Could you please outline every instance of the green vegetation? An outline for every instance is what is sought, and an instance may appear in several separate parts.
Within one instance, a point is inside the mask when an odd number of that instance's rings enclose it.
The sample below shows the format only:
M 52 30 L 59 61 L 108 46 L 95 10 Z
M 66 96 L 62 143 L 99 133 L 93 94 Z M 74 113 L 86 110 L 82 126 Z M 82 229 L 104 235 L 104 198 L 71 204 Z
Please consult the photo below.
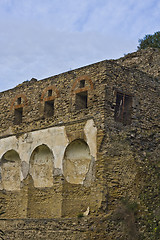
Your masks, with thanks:
M 139 42 L 138 40 L 139 44 L 138 49 L 141 50 L 139 49 L 144 49 L 148 47 L 156 48 L 160 48 L 160 31 L 157 32 L 156 31 L 153 35 L 149 35 L 151 34 L 145 35 L 146 36 L 142 39 L 139 39 Z

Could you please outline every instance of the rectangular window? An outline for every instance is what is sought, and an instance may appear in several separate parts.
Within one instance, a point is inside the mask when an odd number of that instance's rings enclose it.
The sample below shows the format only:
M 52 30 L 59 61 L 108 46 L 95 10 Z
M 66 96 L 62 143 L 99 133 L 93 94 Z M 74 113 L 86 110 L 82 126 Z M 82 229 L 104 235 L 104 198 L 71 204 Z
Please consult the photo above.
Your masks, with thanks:
M 52 96 L 52 89 L 51 89 L 49 90 L 48 91 L 48 97 Z
M 45 117 L 50 117 L 54 115 L 54 100 L 50 101 L 46 101 L 45 103 L 44 110 Z
M 21 103 L 21 97 L 17 98 L 17 104 L 20 105 Z
M 120 122 L 124 123 L 123 124 L 123 125 L 127 125 L 131 124 L 131 120 L 132 104 L 132 97 L 128 95 L 121 93 L 117 92 L 116 99 L 115 114 L 114 119 L 115 117 L 115 121 Z
M 22 122 L 23 108 L 17 108 L 16 110 L 15 108 L 14 115 L 14 124 L 16 125 L 20 125 L 18 124 L 22 123 Z
M 85 86 L 85 80 L 81 80 L 80 83 L 80 88 L 86 87 Z
M 76 100 L 75 105 L 76 103 L 76 110 L 84 109 L 87 108 L 87 101 L 88 95 L 86 90 L 85 92 L 81 92 L 76 94 Z

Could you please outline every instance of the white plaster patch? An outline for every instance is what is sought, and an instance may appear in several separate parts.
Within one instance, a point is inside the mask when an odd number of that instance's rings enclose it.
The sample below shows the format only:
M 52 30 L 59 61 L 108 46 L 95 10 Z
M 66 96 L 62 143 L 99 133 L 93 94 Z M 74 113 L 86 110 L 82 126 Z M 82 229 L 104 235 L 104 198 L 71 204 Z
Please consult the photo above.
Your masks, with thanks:
M 53 155 L 50 149 L 45 145 L 41 145 L 34 150 L 31 157 L 30 166 L 30 173 L 33 178 L 34 184 L 34 186 L 38 188 L 51 187 L 53 186 Z
M 64 174 L 65 177 L 68 182 L 74 184 L 83 184 L 83 182 L 89 169 L 90 164 L 91 160 L 91 157 L 88 145 L 83 141 L 81 140 L 75 140 L 67 147 L 64 158 L 63 170 Z
M 21 181 L 27 177 L 29 170 L 29 164 L 24 161 L 22 161 L 21 168 L 21 173 L 22 171 L 21 177 Z
M 2 183 L 3 189 L 10 191 L 19 190 L 20 190 L 20 160 L 19 156 L 15 151 L 11 150 L 12 151 L 9 151 L 3 156 L 1 166 L 2 164 Z
M 94 125 L 94 120 L 88 120 L 84 128 L 84 132 L 87 140 L 88 148 L 86 148 L 87 145 L 83 146 L 82 148 L 77 145 L 72 151 L 68 151 L 66 157 L 67 161 L 64 160 L 64 165 L 62 166 L 63 162 L 64 154 L 69 141 L 67 137 L 65 128 L 64 126 L 58 127 L 54 127 L 35 131 L 23 134 L 18 139 L 14 136 L 9 137 L 0 139 L 0 159 L 8 150 L 15 150 L 19 154 L 21 163 L 20 179 L 21 181 L 27 177 L 29 170 L 30 160 L 33 153 L 36 148 L 42 145 L 46 145 L 53 153 L 52 162 L 51 160 L 51 156 L 48 164 L 44 156 L 42 155 L 37 156 L 31 164 L 30 172 L 34 180 L 35 187 L 48 187 L 52 186 L 53 180 L 52 182 L 51 175 L 53 179 L 53 168 L 58 169 L 63 172 L 68 182 L 78 184 L 82 184 L 85 179 L 86 175 L 89 170 L 91 159 L 91 155 L 96 160 L 97 150 L 97 145 L 96 141 L 97 135 L 97 129 Z M 16 185 L 13 187 L 19 189 L 19 185 Z M 46 171 L 48 176 L 46 178 Z M 3 174 L 2 178 L 5 176 Z M 6 175 L 6 179 L 8 178 Z
M 85 126 L 84 128 L 84 132 L 86 136 L 87 142 L 88 145 L 90 149 L 90 153 L 95 159 L 96 161 L 97 159 L 97 129 L 94 125 L 94 123 L 93 119 L 91 119 L 87 121 Z
M 30 159 L 31 156 L 35 148 L 43 144 L 44 144 L 49 147 L 52 152 L 53 152 L 54 160 L 54 167 L 62 170 L 62 163 L 64 155 L 65 149 L 69 142 L 66 133 L 65 128 L 66 127 L 63 126 L 59 127 L 54 127 L 46 129 L 39 130 L 23 134 L 18 138 L 15 137 L 17 136 L 12 136 L 5 138 L 0 139 L 0 160 L 4 154 L 8 151 L 10 150 L 14 150 L 19 154 L 21 162 L 23 162 L 23 168 L 20 174 L 21 181 L 27 177 L 29 167 L 24 168 L 24 162 L 26 163 L 25 166 L 29 165 Z
M 0 139 L 0 160 L 4 154 L 8 151 L 10 150 L 14 150 L 17 151 L 17 138 L 14 136 L 10 136 L 12 137 L 8 137 L 6 138 Z

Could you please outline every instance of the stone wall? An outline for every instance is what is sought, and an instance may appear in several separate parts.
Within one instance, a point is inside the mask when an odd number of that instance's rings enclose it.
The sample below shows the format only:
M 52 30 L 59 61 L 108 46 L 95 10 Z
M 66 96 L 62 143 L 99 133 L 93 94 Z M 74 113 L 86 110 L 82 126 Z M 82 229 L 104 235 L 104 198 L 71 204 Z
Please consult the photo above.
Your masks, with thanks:
M 120 236 L 119 231 L 121 234 L 121 229 L 117 229 L 117 231 L 113 226 L 113 221 L 106 221 L 106 217 L 104 218 L 94 217 L 92 218 L 85 218 L 55 219 L 30 219 L 24 220 L 26 219 L 16 220 L 0 220 L 1 227 L 5 232 L 4 239 L 15 240 L 13 239 L 19 240 L 24 239 L 22 240 L 31 239 L 35 240 L 44 239 L 63 240 L 65 239 L 70 240 L 83 239 L 88 240 L 95 239 L 104 240 L 102 239 L 110 240 L 114 240 L 119 239 L 112 233 L 116 230 L 117 236 Z M 101 227 L 99 224 L 101 221 Z M 104 227 L 105 225 L 105 229 L 103 229 Z
M 106 78 L 105 73 L 106 68 L 105 65 L 105 61 L 97 64 L 86 67 L 65 73 L 40 81 L 32 80 L 19 85 L 16 88 L 0 93 L 0 107 L 1 111 L 0 126 L 0 132 L 1 136 L 19 134 L 23 132 L 31 132 L 31 131 L 58 125 L 63 125 L 67 123 L 93 117 L 96 110 L 100 113 L 96 117 L 96 121 L 100 121 L 101 117 L 103 114 L 104 90 L 101 82 Z M 86 91 L 88 95 L 87 108 L 76 110 L 76 94 L 82 93 Z M 52 103 L 54 100 L 54 112 L 53 116 L 47 116 L 45 112 L 45 103 Z M 18 124 L 15 124 L 15 110 L 19 109 L 23 108 L 22 119 L 22 123 Z M 81 79 L 85 79 L 85 86 L 81 89 L 80 84 Z M 101 98 L 99 98 L 99 94 L 101 94 Z M 22 101 L 19 105 L 18 101 Z
M 99 157 L 97 153 L 97 145 L 101 140 L 101 127 L 97 123 L 103 121 L 103 107 L 104 101 L 103 97 L 104 93 L 103 87 L 99 84 L 105 77 L 105 63 L 103 62 L 98 64 L 83 68 L 39 81 L 33 79 L 29 82 L 25 82 L 13 89 L 7 91 L 0 94 L 0 106 L 1 110 L 0 127 L 1 143 L 0 153 L 2 161 L 1 198 L 5 200 L 4 208 L 5 210 L 3 217 L 10 218 L 20 218 L 24 217 L 33 218 L 51 218 L 69 215 L 74 216 L 85 210 L 89 207 L 94 210 L 99 208 L 102 196 L 101 189 L 96 187 L 100 184 L 101 178 L 95 183 L 96 174 L 95 167 L 95 162 Z M 64 152 L 74 140 L 83 141 L 88 148 L 88 157 L 80 153 L 79 159 L 66 159 L 67 153 Z M 81 109 L 76 109 L 76 94 L 87 93 L 87 104 Z M 9 184 L 11 177 L 3 175 L 6 171 L 12 178 L 16 178 L 19 185 L 14 184 L 13 186 Z M 19 163 L 12 158 L 11 161 L 6 157 L 9 152 L 16 155 Z M 94 104 L 93 96 L 97 99 L 100 91 L 102 98 Z M 11 195 L 15 196 L 15 201 L 12 201 Z M 96 110 L 99 113 L 93 117 Z M 96 192 L 95 198 L 91 199 L 95 192 Z M 8 163 L 8 168 L 4 166 Z M 18 169 L 14 164 L 18 164 Z M 77 167 L 77 161 L 80 161 Z M 16 119 L 19 118 L 19 123 Z M 17 172 L 14 171 L 15 167 Z M 18 202 L 22 203 L 17 205 Z
M 159 168 L 160 164 L 159 159 L 159 86 L 158 79 L 142 71 L 127 65 L 126 60 L 117 61 L 104 61 L 39 81 L 33 79 L 18 86 L 13 89 L 0 93 L 0 148 L 1 170 L 0 200 L 4 214 L 0 217 L 7 219 L 0 222 L 6 230 L 6 224 L 11 224 L 13 233 L 8 239 L 25 239 L 31 235 L 33 239 L 43 239 L 43 233 L 50 239 L 96 239 L 131 239 L 128 232 L 120 227 L 119 223 L 126 223 L 126 216 L 130 216 L 131 220 L 129 229 L 134 229 L 136 239 L 154 239 L 160 228 L 159 223 Z M 73 223 L 79 219 L 73 217 L 81 216 L 88 209 L 90 215 L 88 224 L 83 218 L 83 228 L 80 222 Z M 60 231 L 63 223 L 71 225 L 72 233 L 66 226 Z M 22 220 L 22 225 L 27 227 L 27 231 L 21 229 L 18 218 Z M 44 231 L 45 223 L 53 226 Z M 106 214 L 113 217 L 104 220 Z M 70 220 L 59 219 L 61 217 L 66 218 L 70 216 Z M 88 226 L 96 228 L 96 233 Z M 104 229 L 101 228 L 101 220 L 103 224 Z M 92 221 L 96 221 L 96 227 L 94 225 Z M 39 224 L 41 229 L 38 234 Z M 122 202 L 126 204 L 124 208 Z
M 1 197 L 5 198 L 6 204 L 4 217 L 17 218 L 27 217 L 36 218 L 47 218 L 59 217 L 65 215 L 74 216 L 88 207 L 93 210 L 97 209 L 97 205 L 98 201 L 101 201 L 101 193 L 94 183 L 96 178 L 95 167 L 95 163 L 97 160 L 97 140 L 99 137 L 97 134 L 97 130 L 92 119 L 90 119 L 83 123 L 71 125 L 67 127 L 54 127 L 23 134 L 17 138 L 13 136 L 1 139 L 1 156 L 2 160 L 1 169 L 2 174 L 1 181 Z M 78 139 L 69 140 L 69 131 L 75 138 L 74 134 L 80 134 Z M 96 197 L 92 198 L 93 192 L 96 192 Z M 83 135 L 84 140 L 80 139 L 80 135 Z M 16 205 L 18 201 L 20 205 Z M 12 195 L 14 199 L 13 202 Z
M 160 64 L 159 66 L 160 58 L 160 50 L 157 48 L 145 48 L 147 49 L 142 49 L 137 51 L 137 52 L 130 53 L 119 59 L 115 60 L 114 61 L 123 66 L 140 70 L 140 71 L 144 72 L 153 77 L 153 76 L 159 79 L 160 77 Z

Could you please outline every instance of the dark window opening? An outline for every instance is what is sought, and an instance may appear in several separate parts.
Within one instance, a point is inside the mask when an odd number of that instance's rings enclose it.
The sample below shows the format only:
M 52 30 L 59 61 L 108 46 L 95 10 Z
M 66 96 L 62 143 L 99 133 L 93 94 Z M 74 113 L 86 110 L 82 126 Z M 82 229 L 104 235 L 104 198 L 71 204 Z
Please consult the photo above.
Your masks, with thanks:
M 23 108 L 17 108 L 16 110 L 15 108 L 14 115 L 14 124 L 16 125 L 20 125 L 18 124 L 22 123 L 22 122 Z
M 17 98 L 17 104 L 20 105 L 21 103 L 21 97 Z
M 76 94 L 76 103 L 75 101 L 76 105 L 76 110 L 84 109 L 87 108 L 87 100 L 88 96 L 87 95 L 87 91 L 83 92 L 81 92 Z
M 44 110 L 45 117 L 50 117 L 54 115 L 54 100 L 50 101 L 46 101 L 45 103 Z
M 132 97 L 128 95 L 126 95 L 122 93 L 117 93 L 116 98 L 115 116 L 115 121 L 120 122 L 124 123 L 123 124 L 123 125 L 127 125 L 131 124 L 131 119 L 132 103 Z
M 80 88 L 86 87 L 85 86 L 85 80 L 81 80 L 80 83 Z
M 49 90 L 48 91 L 48 97 L 52 96 L 52 89 L 51 89 Z

